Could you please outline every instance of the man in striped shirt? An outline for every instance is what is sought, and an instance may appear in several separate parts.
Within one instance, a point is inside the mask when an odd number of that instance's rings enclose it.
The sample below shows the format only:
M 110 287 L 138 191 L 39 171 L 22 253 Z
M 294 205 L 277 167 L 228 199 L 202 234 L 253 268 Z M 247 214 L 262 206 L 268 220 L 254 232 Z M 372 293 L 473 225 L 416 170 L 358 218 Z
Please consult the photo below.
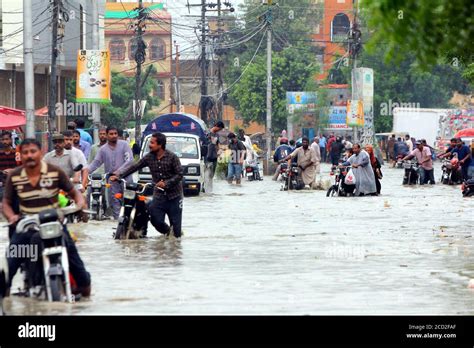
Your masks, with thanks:
M 16 224 L 22 215 L 35 214 L 47 209 L 53 209 L 58 208 L 58 195 L 60 190 L 65 191 L 76 203 L 81 208 L 85 207 L 85 202 L 83 197 L 74 187 L 67 176 L 61 169 L 42 160 L 41 144 L 34 139 L 25 139 L 20 146 L 21 158 L 23 165 L 11 171 L 6 181 L 3 202 L 4 214 L 10 225 Z M 64 238 L 68 253 L 70 269 L 78 287 L 72 291 L 80 293 L 84 296 L 90 296 L 90 275 L 86 270 L 68 230 L 64 227 Z M 41 240 L 38 232 L 31 230 L 24 233 L 13 233 L 10 237 L 10 246 L 41 245 Z M 25 259 L 18 257 L 7 257 L 9 273 L 7 288 L 10 284 L 16 272 Z M 36 261 L 30 260 L 37 274 L 40 268 L 41 258 Z M 19 212 L 11 205 L 16 198 L 19 202 Z M 2 282 L 2 274 L 0 269 L 0 298 L 6 289 L 1 289 Z

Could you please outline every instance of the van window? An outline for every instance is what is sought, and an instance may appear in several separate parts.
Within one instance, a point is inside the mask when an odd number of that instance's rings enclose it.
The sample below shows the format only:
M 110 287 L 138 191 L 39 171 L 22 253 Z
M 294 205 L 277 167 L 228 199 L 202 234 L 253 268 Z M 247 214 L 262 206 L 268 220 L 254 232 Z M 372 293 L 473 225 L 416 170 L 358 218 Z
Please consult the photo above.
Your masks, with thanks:
M 179 158 L 188 159 L 199 159 L 198 152 L 198 145 L 196 139 L 191 137 L 179 137 L 167 136 L 166 149 L 176 154 Z M 144 156 L 149 152 L 149 142 L 151 137 L 147 138 L 144 150 Z

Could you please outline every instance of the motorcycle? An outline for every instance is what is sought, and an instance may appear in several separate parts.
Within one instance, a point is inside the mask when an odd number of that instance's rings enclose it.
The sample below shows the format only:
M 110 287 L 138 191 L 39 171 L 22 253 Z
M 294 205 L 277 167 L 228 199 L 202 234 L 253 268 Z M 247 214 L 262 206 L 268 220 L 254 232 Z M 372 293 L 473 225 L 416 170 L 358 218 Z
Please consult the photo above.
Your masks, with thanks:
M 263 180 L 262 176 L 260 174 L 260 168 L 259 164 L 256 160 L 253 160 L 249 161 L 245 169 L 245 175 L 249 181 L 259 181 Z
M 454 158 L 450 160 L 448 159 L 444 159 L 442 163 L 442 173 L 441 182 L 446 185 L 461 184 L 462 182 L 462 175 L 460 167 L 457 158 Z
M 303 189 L 305 185 L 302 181 L 299 168 L 296 163 L 291 163 L 290 165 L 287 163 L 282 163 L 281 168 L 281 176 L 283 181 L 282 185 L 281 190 L 285 191 L 290 190 L 299 190 Z
M 355 185 L 349 185 L 345 184 L 345 178 L 351 168 L 350 166 L 345 166 L 341 168 L 339 167 L 333 167 L 331 170 L 330 175 L 335 177 L 335 184 L 331 186 L 328 190 L 326 195 L 327 197 L 344 196 L 353 196 L 355 188 Z
M 463 182 L 461 187 L 462 191 L 463 197 L 470 197 L 474 196 L 474 179 L 468 179 Z
M 19 293 L 26 296 L 41 298 L 43 295 L 50 302 L 57 302 L 62 301 L 71 303 L 75 301 L 71 287 L 71 276 L 69 270 L 68 254 L 63 234 L 64 228 L 68 216 L 76 213 L 80 210 L 74 203 L 66 208 L 52 209 L 46 209 L 37 214 L 25 215 L 19 221 L 16 227 L 16 233 L 25 233 L 32 230 L 39 233 L 41 239 L 42 261 L 41 285 L 34 287 L 32 279 L 38 275 L 30 274 L 29 260 L 24 263 L 21 267 L 24 274 L 24 289 Z
M 103 219 L 106 209 L 107 208 L 104 201 L 105 189 L 110 187 L 110 184 L 107 183 L 107 175 L 94 173 L 88 176 L 89 180 L 90 193 L 89 200 L 89 208 L 93 213 L 90 214 L 90 218 L 100 221 Z
M 418 175 L 419 166 L 417 162 L 412 160 L 408 160 L 403 162 L 404 174 L 402 185 L 415 185 L 418 183 L 419 179 L 419 173 Z
M 128 183 L 123 179 L 120 180 L 124 185 L 124 189 L 123 194 L 119 193 L 114 196 L 118 199 L 122 199 L 122 205 L 116 230 L 113 235 L 114 239 L 136 239 L 146 237 L 149 218 L 149 213 L 147 207 L 148 202 L 151 201 L 149 189 L 151 189 L 153 185 L 152 183 L 143 184 L 139 183 Z

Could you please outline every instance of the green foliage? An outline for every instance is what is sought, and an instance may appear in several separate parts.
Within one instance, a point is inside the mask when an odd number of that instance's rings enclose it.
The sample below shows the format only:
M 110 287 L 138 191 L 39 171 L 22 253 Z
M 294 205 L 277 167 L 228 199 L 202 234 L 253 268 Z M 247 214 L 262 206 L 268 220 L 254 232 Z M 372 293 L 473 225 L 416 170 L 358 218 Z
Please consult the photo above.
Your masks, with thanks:
M 363 52 L 360 65 L 374 69 L 374 118 L 376 132 L 386 132 L 391 131 L 393 123 L 393 115 L 384 115 L 384 106 L 388 106 L 390 101 L 394 103 L 407 103 L 424 108 L 447 108 L 454 91 L 465 94 L 470 92 L 469 84 L 462 76 L 462 70 L 449 65 L 436 65 L 427 70 L 422 70 L 418 64 L 414 55 L 409 54 L 396 64 L 384 62 L 387 48 L 383 46 L 379 46 L 371 52 Z
M 112 101 L 111 104 L 101 105 L 101 123 L 107 126 L 113 125 L 123 129 L 129 127 L 129 122 L 134 120 L 133 114 L 132 105 L 135 94 L 135 78 L 126 76 L 112 71 L 111 97 Z M 158 106 L 160 102 L 159 98 L 152 96 L 152 92 L 156 87 L 156 80 L 152 77 L 154 70 L 152 70 L 143 87 L 142 95 L 146 96 L 147 102 L 144 116 L 142 119 L 142 124 L 145 124 L 157 116 L 150 111 L 152 107 Z M 75 80 L 69 80 L 66 87 L 66 96 L 68 100 L 75 100 Z
M 373 50 L 382 45 L 387 45 L 386 56 L 400 61 L 404 59 L 408 52 L 413 53 L 417 61 L 424 69 L 442 62 L 456 66 L 460 64 L 465 67 L 472 63 L 474 55 L 474 46 L 472 42 L 474 35 L 474 21 L 472 20 L 474 11 L 474 2 L 470 0 L 372 0 L 362 2 L 364 12 L 368 12 L 369 24 L 374 34 L 369 47 Z M 474 78 L 473 74 L 468 73 L 465 78 Z M 474 79 L 470 79 L 471 84 Z
M 283 0 L 276 6 L 272 6 L 273 51 L 272 62 L 272 127 L 275 133 L 287 128 L 286 91 L 316 91 L 314 77 L 318 71 L 318 67 L 315 62 L 316 49 L 309 43 L 314 22 L 321 17 L 321 12 L 311 5 L 312 0 L 300 0 L 295 7 L 293 1 Z M 265 125 L 266 115 L 266 40 L 263 36 L 265 28 L 251 40 L 225 52 L 225 79 L 228 86 L 241 78 L 231 89 L 229 95 L 229 103 L 241 112 L 245 124 L 254 121 Z M 246 34 L 254 32 L 252 29 L 264 23 L 257 18 L 268 13 L 269 7 L 263 6 L 254 1 L 246 0 L 242 9 L 244 13 L 244 25 L 235 24 L 227 38 L 230 42 L 234 42 Z M 249 63 L 260 45 L 260 48 L 253 62 Z

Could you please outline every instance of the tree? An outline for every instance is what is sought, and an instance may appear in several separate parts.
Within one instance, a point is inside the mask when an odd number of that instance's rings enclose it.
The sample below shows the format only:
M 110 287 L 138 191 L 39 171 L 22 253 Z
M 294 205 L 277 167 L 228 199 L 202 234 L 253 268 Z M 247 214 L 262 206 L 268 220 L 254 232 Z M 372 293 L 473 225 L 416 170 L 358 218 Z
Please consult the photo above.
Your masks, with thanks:
M 273 53 L 272 58 L 272 126 L 276 132 L 287 127 L 286 91 L 308 91 L 315 90 L 314 79 L 318 69 L 314 59 L 317 49 L 311 45 L 311 34 L 314 22 L 321 17 L 321 12 L 316 8 L 311 6 L 312 0 L 300 0 L 297 7 L 293 1 L 284 0 L 279 2 L 279 6 L 272 6 Z M 228 101 L 241 113 L 245 123 L 255 121 L 261 124 L 265 124 L 266 116 L 266 78 L 265 17 L 269 12 L 269 7 L 248 0 L 243 4 L 244 20 L 243 24 L 236 22 L 230 29 L 225 38 L 226 47 L 232 47 L 219 52 L 225 56 L 225 79 L 230 89 Z M 242 42 L 238 45 L 231 45 L 236 42 Z
M 388 132 L 392 130 L 393 123 L 392 106 L 410 106 L 424 108 L 448 108 L 450 99 L 455 91 L 464 94 L 471 92 L 469 82 L 463 77 L 463 70 L 448 64 L 438 64 L 426 69 L 421 69 L 414 54 L 408 54 L 402 59 L 396 62 L 387 62 L 383 59 L 387 54 L 387 46 L 380 45 L 369 51 L 364 51 L 359 58 L 359 65 L 374 69 L 374 120 L 376 132 Z M 339 83 L 350 83 L 350 69 L 343 67 L 333 67 L 329 73 L 328 82 L 335 83 L 329 79 L 336 75 Z
M 461 66 L 465 67 L 473 63 L 474 49 L 472 42 L 474 35 L 474 23 L 472 15 L 474 11 L 474 2 L 470 0 L 372 0 L 363 2 L 362 6 L 367 15 L 373 36 L 370 45 L 372 49 L 381 44 L 387 45 L 386 57 L 402 60 L 408 53 L 413 54 L 420 66 L 427 68 L 441 62 L 450 64 L 456 67 Z M 474 75 L 469 73 L 465 75 L 472 78 L 469 82 L 474 83 Z
M 107 126 L 113 125 L 123 129 L 135 126 L 130 123 L 134 118 L 133 116 L 132 103 L 135 93 L 135 78 L 124 75 L 116 72 L 112 72 L 111 95 L 112 103 L 101 105 L 101 123 Z M 156 80 L 152 78 L 153 68 L 143 87 L 143 94 L 146 98 L 147 102 L 145 110 L 145 114 L 141 122 L 146 123 L 153 119 L 155 115 L 150 110 L 154 107 L 158 106 L 160 102 L 159 98 L 152 95 L 152 92 L 157 88 L 157 84 Z M 68 100 L 75 100 L 75 90 L 76 80 L 69 80 L 67 87 L 66 96 Z

